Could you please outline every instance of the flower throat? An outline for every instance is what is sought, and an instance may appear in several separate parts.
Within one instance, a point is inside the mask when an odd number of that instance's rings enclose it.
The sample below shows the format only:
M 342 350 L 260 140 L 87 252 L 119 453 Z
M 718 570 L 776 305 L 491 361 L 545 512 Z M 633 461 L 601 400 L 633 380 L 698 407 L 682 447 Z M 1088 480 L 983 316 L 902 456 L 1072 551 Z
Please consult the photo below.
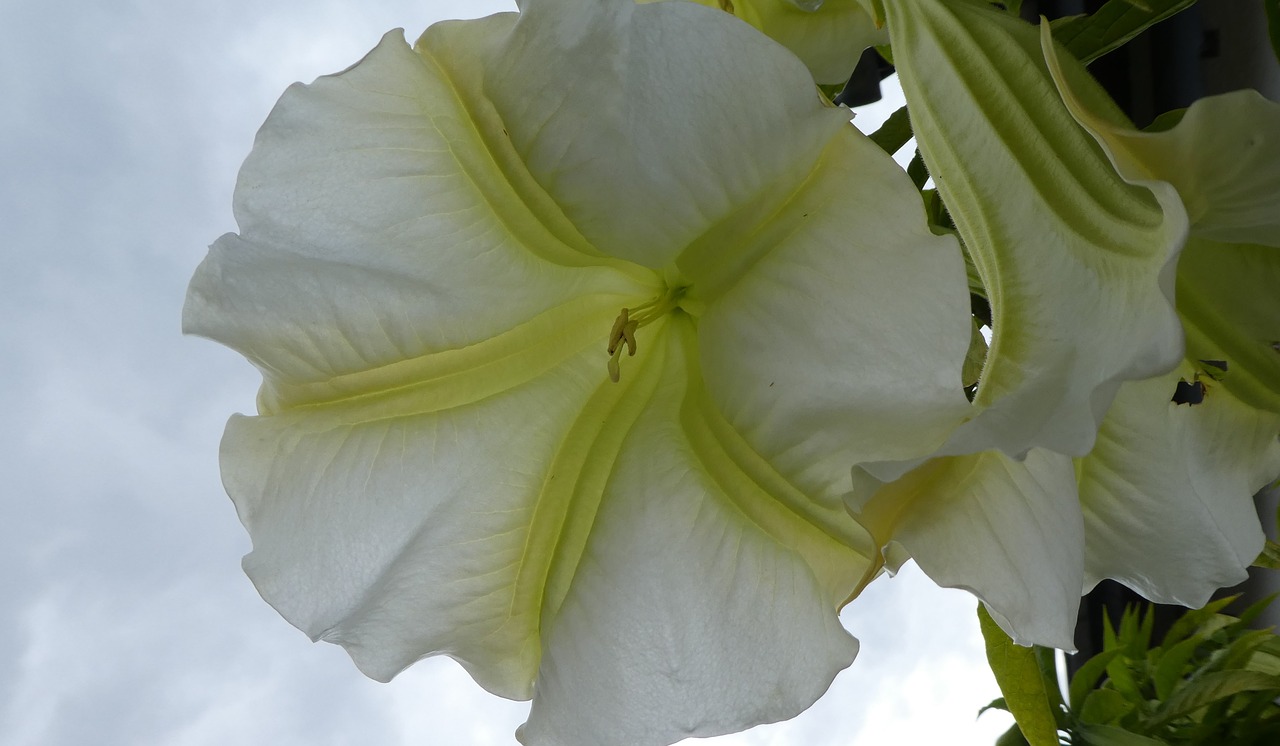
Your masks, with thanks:
M 639 306 L 631 308 L 622 308 L 614 322 L 608 340 L 607 352 L 611 355 L 607 364 L 610 380 L 615 383 L 620 382 L 620 360 L 624 346 L 629 357 L 635 355 L 637 348 L 636 331 L 656 320 L 677 307 L 685 288 L 675 288 L 669 290 L 663 295 Z

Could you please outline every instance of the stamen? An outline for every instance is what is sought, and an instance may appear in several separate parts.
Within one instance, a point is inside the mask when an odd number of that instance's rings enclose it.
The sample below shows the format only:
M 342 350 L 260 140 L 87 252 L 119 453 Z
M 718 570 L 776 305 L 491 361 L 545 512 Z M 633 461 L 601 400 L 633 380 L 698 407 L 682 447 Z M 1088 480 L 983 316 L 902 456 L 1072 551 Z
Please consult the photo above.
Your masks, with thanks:
M 618 342 L 623 339 L 623 328 L 628 324 L 629 308 L 622 308 L 618 317 L 616 318 L 610 333 L 607 351 L 611 354 L 615 352 Z
M 619 362 L 624 345 L 629 356 L 635 356 L 638 346 L 636 335 L 637 330 L 661 317 L 676 307 L 685 289 L 679 287 L 643 304 L 629 308 L 622 308 L 615 320 L 609 334 L 607 348 L 610 358 L 607 366 L 611 381 L 617 383 L 620 379 L 620 369 Z

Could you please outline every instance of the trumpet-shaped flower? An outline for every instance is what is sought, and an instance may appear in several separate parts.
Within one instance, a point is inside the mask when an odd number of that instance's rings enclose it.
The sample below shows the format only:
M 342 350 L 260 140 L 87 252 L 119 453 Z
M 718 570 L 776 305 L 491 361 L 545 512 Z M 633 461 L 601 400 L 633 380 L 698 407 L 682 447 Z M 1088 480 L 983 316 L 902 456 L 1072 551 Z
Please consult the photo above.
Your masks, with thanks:
M 957 0 L 886 0 L 884 7 L 917 139 L 991 299 L 994 335 L 975 400 L 976 415 L 957 430 L 935 458 L 887 486 L 868 478 L 850 498 L 850 507 L 880 544 L 891 567 L 912 556 L 938 583 L 974 590 L 1015 640 L 1071 648 L 1079 592 L 1110 576 L 1157 600 L 1199 605 L 1217 588 L 1241 580 L 1263 541 L 1250 497 L 1280 471 L 1280 418 L 1266 406 L 1278 385 L 1276 360 L 1264 353 L 1280 326 L 1266 278 L 1275 278 L 1280 161 L 1276 106 L 1248 93 L 1205 100 L 1193 106 L 1180 126 L 1165 134 L 1135 132 L 1080 64 L 1056 53 L 1046 25 L 1041 40 L 1033 28 L 981 4 Z M 1211 389 L 1194 407 L 1171 401 L 1180 382 Z M 1182 325 L 1193 331 L 1192 358 L 1184 360 Z M 1191 300 L 1173 311 L 1174 286 Z M 1210 239 L 1268 243 L 1227 247 Z M 1228 369 L 1219 381 L 1209 379 L 1216 363 Z M 1231 299 L 1228 288 L 1238 283 L 1245 296 Z M 897 476 L 882 465 L 869 473 Z
M 1202 606 L 1216 588 L 1241 582 L 1264 542 L 1251 496 L 1280 474 L 1280 334 L 1280 304 L 1275 301 L 1280 282 L 1280 106 L 1250 90 L 1197 100 L 1172 130 L 1141 133 L 1107 109 L 1094 107 L 1052 42 L 1047 27 L 1042 30 L 1042 47 L 1056 86 L 1076 121 L 1095 138 L 1121 176 L 1131 183 L 1155 189 L 1171 185 L 1187 208 L 1191 234 L 1177 264 L 1177 307 L 1187 338 L 1187 359 L 1165 377 L 1124 384 L 1105 420 L 1095 449 L 1079 463 L 1081 501 L 1086 525 L 1086 589 L 1105 577 L 1119 580 L 1156 602 Z M 1182 385 L 1198 393 L 1185 401 L 1175 396 Z
M 662 744 L 791 717 L 815 700 L 858 650 L 836 613 L 867 571 L 875 548 L 841 503 L 853 462 L 919 458 L 938 447 L 968 407 L 959 384 L 969 325 L 963 260 L 954 239 L 932 235 L 910 180 L 836 110 L 822 106 L 802 63 L 743 23 L 694 4 L 526 0 L 521 13 L 435 25 L 411 49 L 394 32 L 352 69 L 287 91 L 264 125 L 236 185 L 237 234 L 219 238 L 191 282 L 183 327 L 239 350 L 263 372 L 257 415 L 229 421 L 221 452 L 224 483 L 254 543 L 244 567 L 266 600 L 309 636 L 343 645 L 363 672 L 384 681 L 424 655 L 449 655 L 494 694 L 534 702 L 520 738 L 527 744 Z

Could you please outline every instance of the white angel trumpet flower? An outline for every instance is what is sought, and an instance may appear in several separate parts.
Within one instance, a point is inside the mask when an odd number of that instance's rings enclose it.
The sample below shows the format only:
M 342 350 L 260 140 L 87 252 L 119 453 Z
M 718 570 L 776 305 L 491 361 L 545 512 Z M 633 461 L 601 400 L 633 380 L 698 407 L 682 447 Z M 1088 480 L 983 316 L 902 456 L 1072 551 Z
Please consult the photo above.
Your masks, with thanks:
M 310 637 L 343 645 L 366 675 L 385 681 L 421 657 L 448 654 L 491 693 L 534 702 L 520 737 L 525 744 L 664 744 L 793 717 L 820 696 L 858 650 L 836 614 L 866 572 L 875 548 L 842 504 L 853 462 L 919 458 L 935 449 L 968 409 L 959 378 L 967 340 L 967 288 L 958 243 L 929 233 L 919 197 L 897 165 L 849 125 L 846 114 L 821 104 L 803 65 L 779 46 L 720 11 L 682 3 L 637 6 L 628 1 L 527 0 L 519 13 L 433 26 L 412 49 L 394 32 L 352 69 L 287 91 L 264 125 L 238 179 L 234 205 L 240 233 L 220 237 L 191 281 L 183 327 L 244 353 L 264 374 L 257 416 L 230 419 L 221 453 L 224 483 L 254 543 L 243 565 L 265 599 Z
M 1266 405 L 1278 385 L 1276 361 L 1262 354 L 1268 335 L 1280 333 L 1273 299 L 1280 199 L 1277 107 L 1250 93 L 1210 99 L 1193 106 L 1177 130 L 1153 136 L 1135 132 L 1078 62 L 1056 51 L 1050 35 L 975 2 L 885 2 L 917 138 L 992 298 L 995 335 L 975 401 L 978 411 L 933 459 L 887 485 L 870 475 L 887 473 L 888 464 L 854 471 L 861 487 L 849 496 L 850 508 L 875 538 L 890 569 L 912 557 L 937 583 L 973 590 L 1014 640 L 1071 649 L 1079 595 L 1103 578 L 1116 578 L 1156 601 L 1201 606 L 1216 588 L 1239 581 L 1263 544 L 1251 496 L 1280 472 L 1280 416 Z M 1206 358 L 1183 359 L 1181 330 L 1184 323 L 1224 346 L 1200 345 Z M 1182 379 L 1213 389 L 1195 406 L 1171 400 Z M 1235 386 L 1199 379 L 1218 363 L 1242 370 Z M 1199 298 L 1198 304 L 1173 311 L 1174 284 Z M 1206 236 L 1268 245 L 1210 244 Z M 1248 351 L 1228 364 L 1226 349 Z M 1239 286 L 1243 298 L 1229 298 L 1228 286 Z
M 1103 423 L 1096 446 L 1076 467 L 1086 528 L 1085 589 L 1108 577 L 1118 580 L 1153 601 L 1200 607 L 1217 588 L 1241 583 L 1265 542 L 1252 496 L 1280 475 L 1280 303 L 1280 105 L 1249 90 L 1197 100 L 1170 130 L 1141 133 L 1110 107 L 1102 106 L 1079 65 L 1054 46 L 1048 25 L 1041 25 L 1041 44 L 1050 73 L 1073 118 L 1094 138 L 1126 182 L 1154 189 L 1173 187 L 1187 209 L 1191 233 L 1177 265 L 1177 309 L 1187 336 L 1187 359 L 1166 376 L 1123 384 Z

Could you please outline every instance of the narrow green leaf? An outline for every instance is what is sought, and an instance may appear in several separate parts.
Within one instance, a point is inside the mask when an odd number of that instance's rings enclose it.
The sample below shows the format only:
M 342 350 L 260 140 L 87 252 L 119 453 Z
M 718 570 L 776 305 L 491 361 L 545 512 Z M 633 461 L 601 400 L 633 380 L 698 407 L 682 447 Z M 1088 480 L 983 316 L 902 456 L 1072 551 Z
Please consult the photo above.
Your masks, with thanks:
M 1149 124 L 1142 130 L 1151 133 L 1155 133 L 1167 131 L 1172 129 L 1180 123 L 1186 113 L 1187 108 L 1183 107 L 1169 110 L 1160 114 Z
M 981 603 L 977 610 L 985 642 L 988 661 L 1010 711 L 1030 746 L 1058 746 L 1056 718 L 1040 667 L 1033 649 L 1016 645 L 991 617 Z
M 917 149 L 912 159 L 908 164 L 907 173 L 918 190 L 923 190 L 926 183 L 929 177 L 927 169 L 920 151 Z
M 1136 701 L 1142 698 L 1139 687 L 1130 668 L 1130 660 L 1145 658 L 1145 649 L 1134 651 L 1131 645 L 1131 638 L 1124 635 L 1123 621 L 1120 634 L 1113 631 L 1108 620 L 1104 616 L 1104 650 L 1115 649 L 1120 653 L 1108 662 L 1106 670 L 1112 687 L 1123 695 Z
M 1280 569 L 1280 544 L 1268 539 L 1261 553 L 1253 562 L 1253 566 L 1258 567 L 1272 569 Z
M 1267 609 L 1270 605 L 1280 594 L 1280 593 L 1273 593 L 1250 605 L 1244 612 L 1239 615 L 1241 625 L 1248 626 L 1252 624 L 1255 619 Z
M 1033 650 L 1046 694 L 1049 700 L 1050 708 L 1055 715 L 1055 719 L 1059 728 L 1065 726 L 1065 705 L 1057 674 L 1057 657 L 1055 649 L 1036 645 Z
M 1161 700 L 1167 700 L 1187 674 L 1187 665 L 1199 646 L 1205 641 L 1201 636 L 1194 636 L 1165 649 L 1153 673 L 1153 680 L 1156 690 L 1157 698 Z
M 1164 741 L 1136 734 L 1117 726 L 1096 724 L 1088 724 L 1082 723 L 1076 728 L 1076 732 L 1082 737 L 1084 746 L 1167 746 Z
M 980 322 L 974 317 L 971 321 L 971 336 L 969 348 L 962 366 L 962 384 L 966 387 L 973 386 L 978 383 L 982 369 L 986 359 L 988 348 L 987 342 L 981 332 Z
M 1141 613 L 1141 621 L 1139 627 L 1139 631 L 1136 642 L 1140 649 L 1145 651 L 1151 648 L 1152 640 L 1152 636 L 1154 629 L 1155 613 L 1154 606 L 1148 605 L 1145 608 L 1145 614 L 1135 609 L 1135 613 Z
M 1021 9 L 1023 4 L 1023 0 L 1002 0 L 1005 10 L 1011 15 L 1017 17 L 1021 17 Z
M 979 717 L 989 710 L 998 710 L 1008 712 L 1009 709 L 1004 698 L 1000 697 L 993 700 L 985 706 L 981 708 L 978 712 Z
M 1117 690 L 1104 688 L 1092 691 L 1085 698 L 1078 715 L 1078 722 L 1098 724 L 1107 724 L 1116 722 L 1127 715 L 1135 709 L 1137 705 Z
M 1265 642 L 1256 650 L 1245 665 L 1246 669 L 1272 675 L 1280 676 L 1280 638 L 1275 637 Z
M 1163 646 L 1169 647 L 1196 632 L 1211 618 L 1237 598 L 1237 595 L 1212 601 L 1202 608 L 1185 612 L 1171 627 L 1164 637 Z
M 1160 707 L 1151 725 L 1158 726 L 1177 718 L 1190 714 L 1201 708 L 1223 699 L 1245 691 L 1280 691 L 1280 677 L 1247 670 L 1232 670 L 1209 673 L 1196 679 L 1178 691 Z
M 1123 45 L 1147 28 L 1176 14 L 1193 5 L 1196 0 L 1145 0 L 1146 8 L 1140 7 L 1131 0 L 1111 0 L 1092 15 L 1071 17 L 1053 25 L 1053 37 L 1082 62 L 1090 62 Z M 1268 4 L 1274 4 L 1274 0 L 1268 0 Z
M 1268 628 L 1267 630 L 1251 630 L 1234 640 L 1226 650 L 1222 658 L 1220 668 L 1223 670 L 1242 669 L 1246 667 L 1249 660 L 1262 645 L 1274 638 L 1274 633 Z
M 1012 726 L 996 740 L 995 746 L 1030 746 L 1017 725 Z
M 894 64 L 891 45 L 887 44 L 882 45 L 878 45 L 874 47 L 879 55 L 891 65 Z
M 1104 651 L 1092 657 L 1080 667 L 1070 681 L 1069 690 L 1069 697 L 1071 708 L 1078 711 L 1082 708 L 1086 697 L 1093 689 L 1111 661 L 1122 653 L 1121 649 L 1114 649 Z
M 902 148 L 913 136 L 907 107 L 904 105 L 892 113 L 878 129 L 868 137 L 888 154 L 892 155 Z
M 1273 51 L 1279 61 L 1280 59 L 1280 0 L 1264 0 L 1263 4 L 1266 11 L 1268 26 L 1268 31 Z

